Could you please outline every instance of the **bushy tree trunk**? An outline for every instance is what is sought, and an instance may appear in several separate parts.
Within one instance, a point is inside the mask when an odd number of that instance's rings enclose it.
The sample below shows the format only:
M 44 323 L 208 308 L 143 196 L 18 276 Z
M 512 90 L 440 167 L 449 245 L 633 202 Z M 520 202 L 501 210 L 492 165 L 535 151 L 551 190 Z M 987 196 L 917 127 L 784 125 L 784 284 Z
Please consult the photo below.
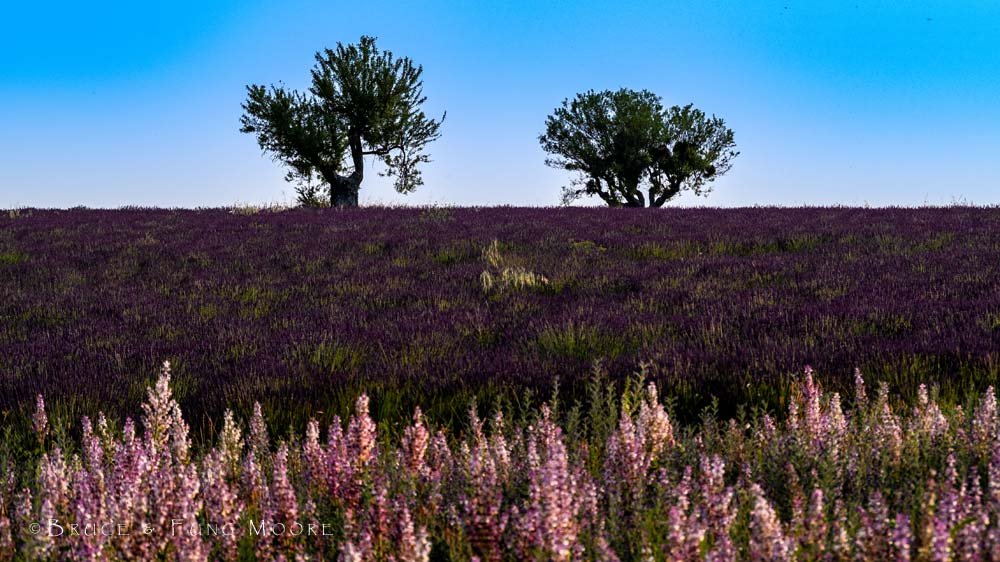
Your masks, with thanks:
M 339 208 L 351 208 L 358 207 L 358 189 L 344 188 L 346 189 L 331 189 L 331 206 Z
M 358 207 L 358 196 L 363 176 L 363 160 L 360 161 L 360 155 L 355 161 L 355 169 L 352 174 L 345 176 L 337 174 L 334 170 L 328 170 L 323 173 L 323 177 L 330 187 L 330 203 L 332 207 L 339 208 L 353 208 Z

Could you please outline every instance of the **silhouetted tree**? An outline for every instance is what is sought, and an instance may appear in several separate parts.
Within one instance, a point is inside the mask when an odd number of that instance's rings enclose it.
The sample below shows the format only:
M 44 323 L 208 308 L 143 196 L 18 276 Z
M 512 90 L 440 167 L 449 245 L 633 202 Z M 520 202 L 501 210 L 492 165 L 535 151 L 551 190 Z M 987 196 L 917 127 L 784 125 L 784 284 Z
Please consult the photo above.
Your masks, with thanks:
M 314 176 L 329 186 L 330 204 L 339 207 L 357 207 L 359 189 L 364 177 L 365 156 L 374 156 L 385 164 L 383 175 L 395 177 L 395 188 L 401 193 L 410 192 L 423 183 L 417 164 L 430 161 L 422 149 L 438 137 L 441 120 L 428 119 L 420 108 L 426 99 L 422 93 L 422 67 L 414 65 L 410 58 L 395 58 L 391 52 L 378 50 L 375 38 L 363 36 L 358 44 L 342 45 L 316 54 L 311 87 L 304 93 L 278 86 L 251 85 L 247 87 L 248 97 L 243 105 L 242 132 L 255 134 L 261 149 L 289 168 L 286 180 L 299 182 L 298 192 L 301 202 L 316 203 L 318 193 L 312 181 Z
M 564 191 L 563 202 L 568 203 L 584 195 L 601 197 L 609 206 L 644 207 L 660 207 L 686 189 L 699 195 L 710 191 L 710 182 L 728 171 L 737 154 L 732 132 L 720 117 L 709 117 L 691 105 L 664 108 L 659 97 L 648 91 L 621 89 L 617 91 L 587 92 L 565 101 L 547 119 L 545 132 L 539 138 L 542 148 L 554 156 L 546 160 L 547 165 L 580 173 Z

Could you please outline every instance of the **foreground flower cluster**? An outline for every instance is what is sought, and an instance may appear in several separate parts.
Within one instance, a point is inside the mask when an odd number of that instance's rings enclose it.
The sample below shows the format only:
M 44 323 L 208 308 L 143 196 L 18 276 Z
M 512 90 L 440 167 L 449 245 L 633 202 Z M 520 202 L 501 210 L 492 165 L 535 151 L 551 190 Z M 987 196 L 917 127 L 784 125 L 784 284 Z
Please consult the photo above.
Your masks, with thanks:
M 472 409 L 467 432 L 452 436 L 432 429 L 418 410 L 396 439 L 381 438 L 362 395 L 350 420 L 324 429 L 310 422 L 304 437 L 273 441 L 258 408 L 245 431 L 228 412 L 216 446 L 203 454 L 193 453 L 188 428 L 171 393 L 168 365 L 149 393 L 140 427 L 128 419 L 118 431 L 103 417 L 82 420 L 82 440 L 75 452 L 51 444 L 52 428 L 40 396 L 33 424 L 42 452 L 34 470 L 5 468 L 0 486 L 0 559 L 143 560 L 483 560 L 1000 560 L 1000 446 L 997 405 L 992 388 L 969 406 L 943 409 L 921 386 L 913 406 L 895 407 L 884 387 L 871 393 L 858 373 L 850 409 L 842 408 L 840 395 L 822 392 L 809 368 L 797 383 L 783 422 L 764 414 L 744 423 L 706 418 L 699 428 L 675 428 L 653 385 L 629 384 L 618 402 L 562 413 L 544 405 L 533 419 L 511 424 L 498 412 L 487 424 Z

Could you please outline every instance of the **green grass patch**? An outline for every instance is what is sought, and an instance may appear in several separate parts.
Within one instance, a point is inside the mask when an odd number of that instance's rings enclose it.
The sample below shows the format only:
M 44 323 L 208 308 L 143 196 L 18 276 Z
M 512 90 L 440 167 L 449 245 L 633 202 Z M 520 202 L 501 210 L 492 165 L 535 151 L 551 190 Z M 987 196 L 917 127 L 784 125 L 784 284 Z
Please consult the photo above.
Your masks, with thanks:
M 571 322 L 561 326 L 548 326 L 541 330 L 536 339 L 536 343 L 543 353 L 558 357 L 591 361 L 600 358 L 615 359 L 627 351 L 626 339 L 618 335 L 604 333 L 593 326 L 576 322 Z
M 24 253 L 14 250 L 0 253 L 0 265 L 14 265 L 28 261 L 28 255 Z

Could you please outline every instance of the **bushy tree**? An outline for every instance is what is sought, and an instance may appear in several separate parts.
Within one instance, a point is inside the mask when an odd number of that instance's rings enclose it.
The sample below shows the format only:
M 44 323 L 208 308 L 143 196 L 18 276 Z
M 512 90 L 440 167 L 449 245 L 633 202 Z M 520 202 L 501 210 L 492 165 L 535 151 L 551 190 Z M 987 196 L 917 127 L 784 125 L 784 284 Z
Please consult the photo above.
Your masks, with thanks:
M 249 85 L 247 99 L 243 105 L 242 132 L 255 134 L 261 149 L 288 168 L 287 180 L 299 183 L 300 200 L 319 201 L 312 182 L 314 176 L 329 186 L 330 204 L 339 207 L 357 207 L 359 189 L 364 177 L 365 157 L 372 156 L 385 164 L 383 175 L 395 177 L 395 188 L 402 193 L 410 192 L 423 183 L 418 165 L 429 161 L 423 148 L 438 137 L 441 121 L 428 118 L 420 108 L 426 99 L 422 93 L 422 68 L 405 57 L 396 59 L 391 52 L 378 50 L 375 38 L 363 36 L 357 44 L 345 45 L 338 43 L 336 49 L 327 49 L 315 55 L 316 63 L 311 72 L 312 86 L 304 93 L 279 86 Z
M 720 117 L 709 117 L 691 105 L 664 108 L 659 97 L 648 91 L 621 89 L 617 91 L 587 92 L 566 100 L 546 120 L 545 131 L 539 138 L 542 148 L 553 156 L 546 160 L 547 165 L 580 173 L 564 191 L 563 201 L 568 203 L 582 196 L 598 196 L 610 206 L 641 207 L 660 207 L 686 189 L 699 195 L 710 192 L 710 182 L 728 172 L 737 154 L 732 132 Z

